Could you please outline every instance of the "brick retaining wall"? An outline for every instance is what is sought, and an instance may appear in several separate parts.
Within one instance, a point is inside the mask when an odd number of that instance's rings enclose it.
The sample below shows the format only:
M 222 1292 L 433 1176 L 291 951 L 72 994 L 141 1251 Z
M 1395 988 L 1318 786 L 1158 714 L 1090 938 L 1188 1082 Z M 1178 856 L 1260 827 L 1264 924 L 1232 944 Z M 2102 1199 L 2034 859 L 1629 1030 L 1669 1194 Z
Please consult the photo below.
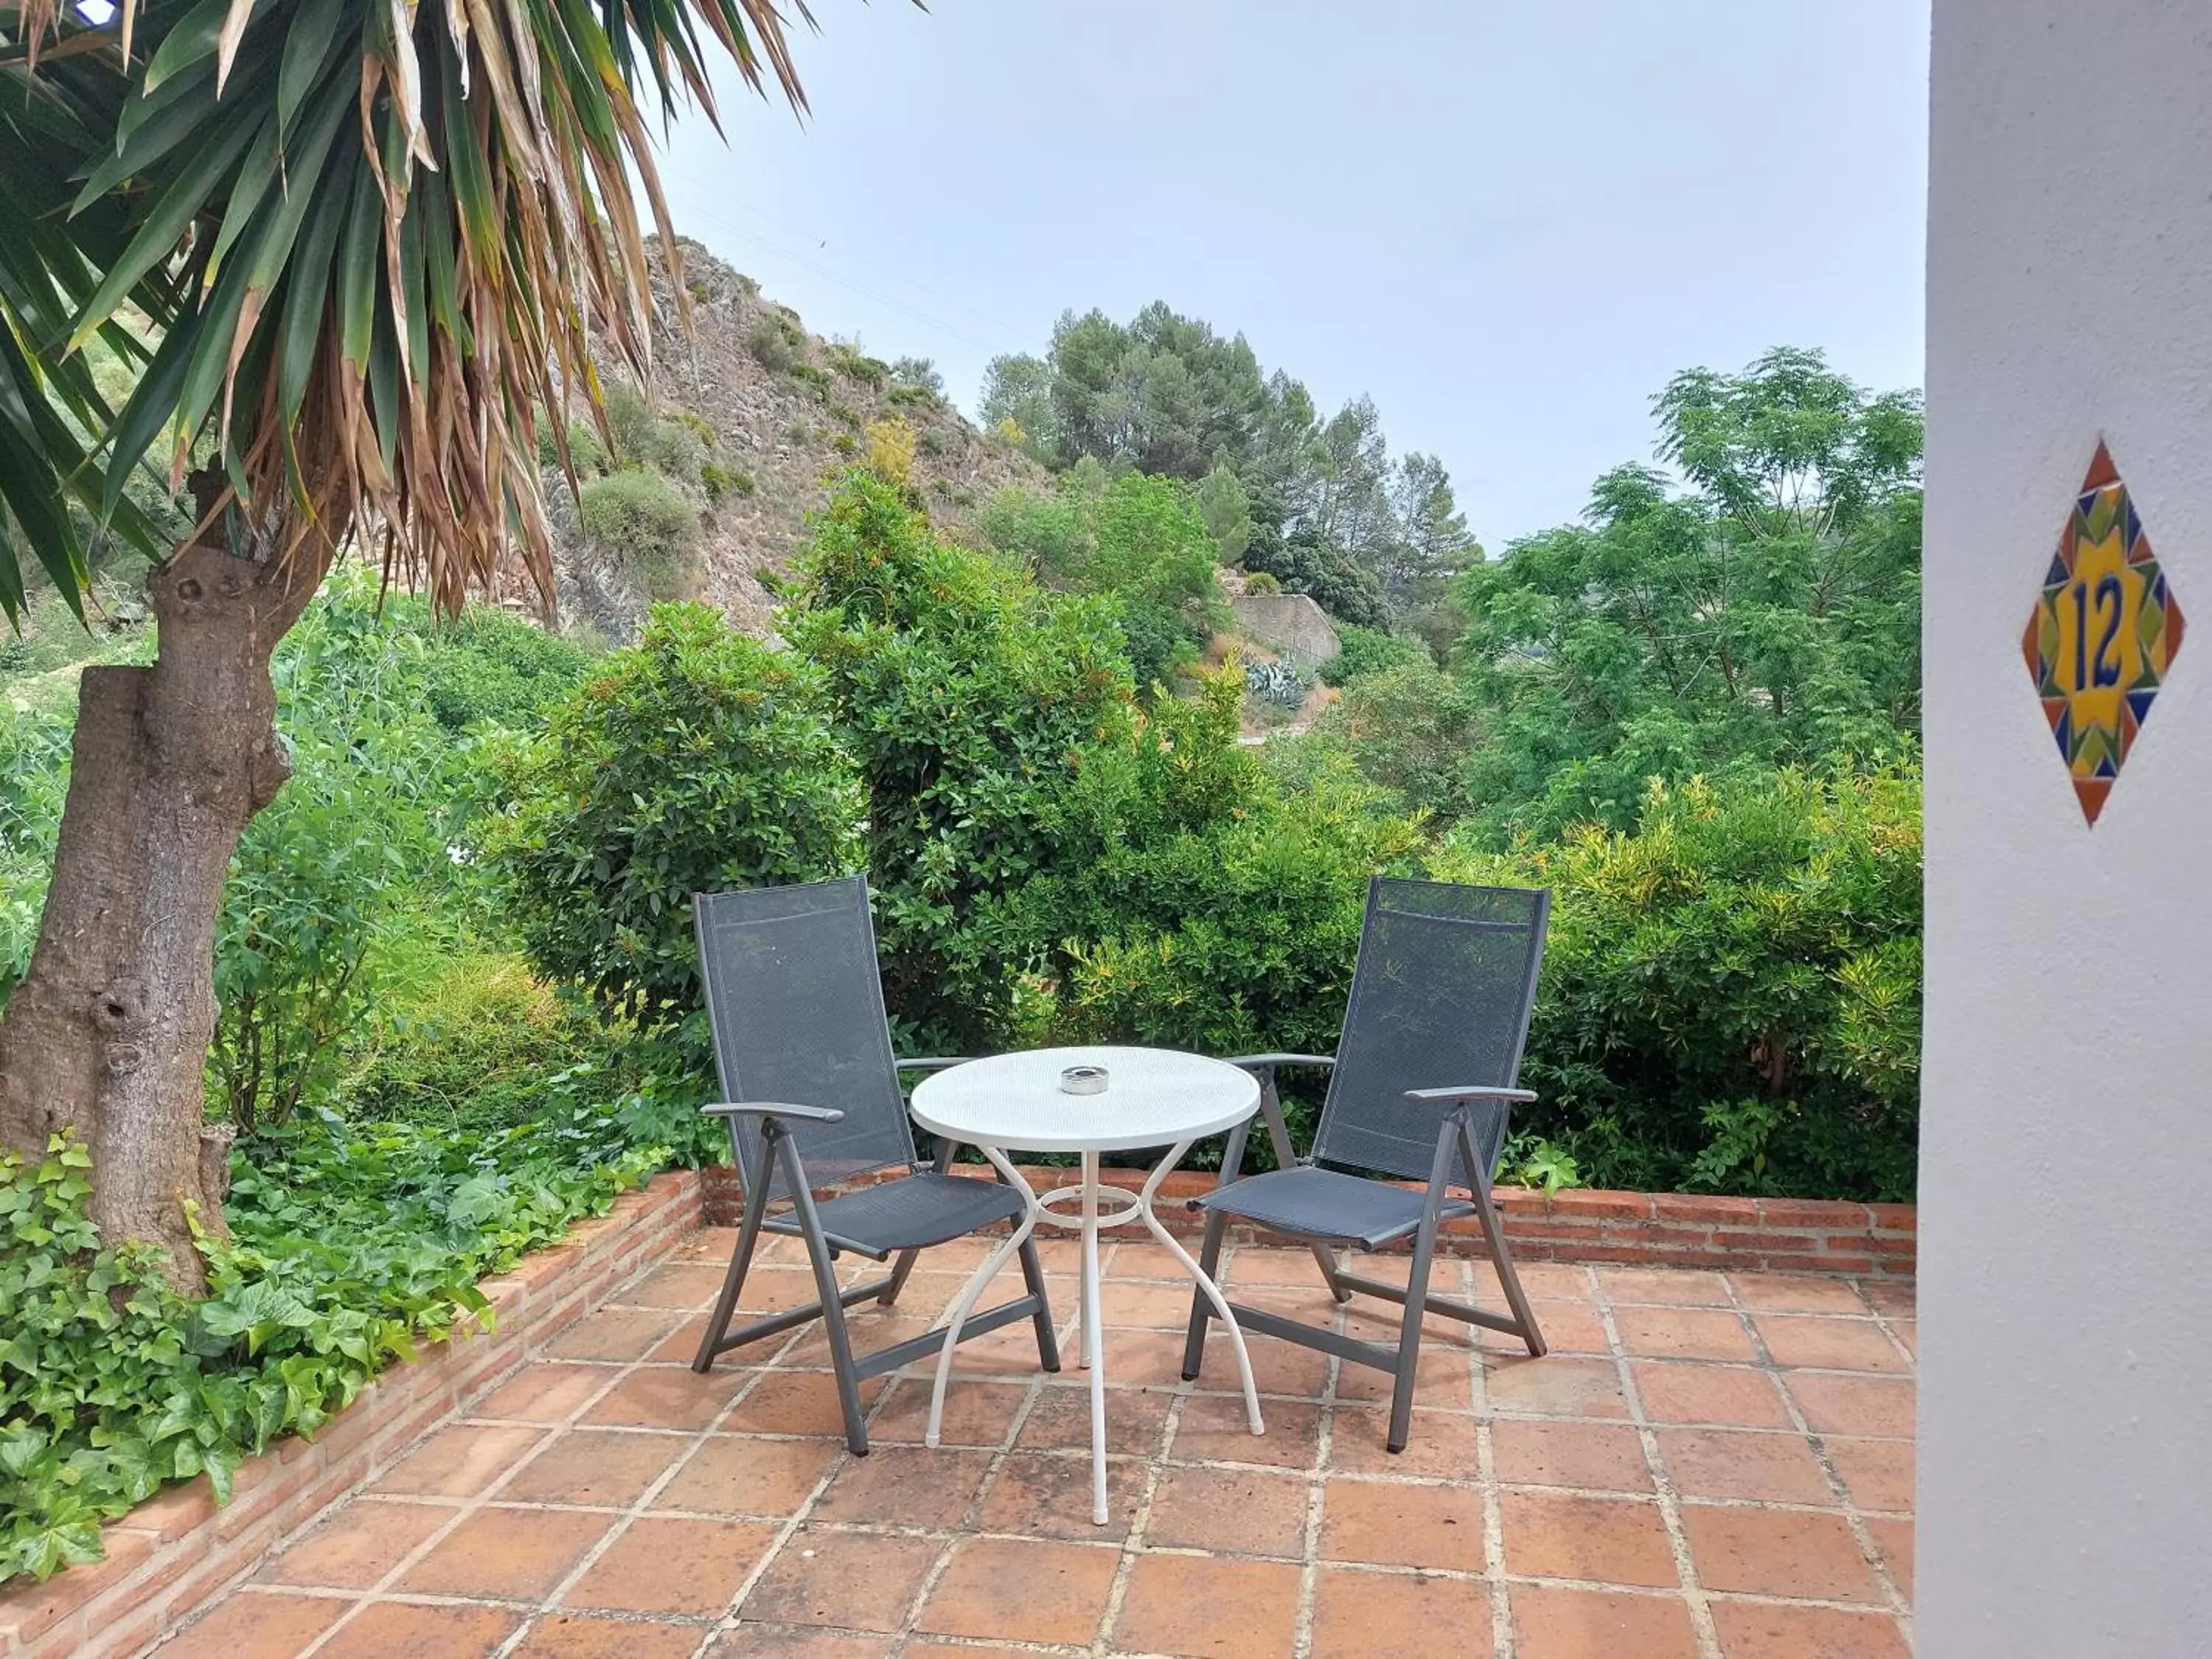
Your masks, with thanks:
M 532 1355 L 700 1224 L 702 1183 L 694 1172 L 671 1172 L 617 1200 L 606 1216 L 579 1222 L 559 1243 L 532 1254 L 510 1272 L 479 1283 L 497 1313 L 495 1331 L 428 1346 L 416 1362 L 393 1365 L 374 1381 L 311 1442 L 293 1436 L 237 1468 L 231 1503 L 217 1507 L 206 1477 L 168 1489 L 103 1529 L 104 1561 L 67 1570 L 40 1584 L 21 1580 L 0 1589 L 0 1655 L 9 1659 L 102 1659 L 131 1653 L 186 1619 L 345 1496 L 380 1477 L 412 1443 L 512 1374 Z
M 1914 1206 L 1572 1189 L 1553 1193 L 1504 1186 L 1494 1193 L 1516 1261 L 1621 1264 L 1907 1278 L 1914 1273 L 1916 1234 Z M 1200 1221 L 1182 1201 L 1213 1189 L 1212 1173 L 1176 1172 L 1165 1182 L 1157 1213 L 1177 1234 L 1196 1233 Z M 704 1170 L 703 1216 L 712 1224 L 735 1224 L 742 1202 L 733 1169 L 723 1165 Z M 1472 1219 L 1446 1224 L 1444 1247 L 1466 1255 L 1480 1252 L 1480 1233 Z M 1070 1184 L 1079 1177 L 1073 1168 L 1024 1166 L 1024 1173 L 1038 1190 Z M 1105 1180 L 1131 1190 L 1142 1182 L 1141 1170 L 1107 1170 Z M 1255 1234 L 1241 1226 L 1232 1235 L 1248 1243 Z M 958 1171 L 988 1178 L 988 1165 Z

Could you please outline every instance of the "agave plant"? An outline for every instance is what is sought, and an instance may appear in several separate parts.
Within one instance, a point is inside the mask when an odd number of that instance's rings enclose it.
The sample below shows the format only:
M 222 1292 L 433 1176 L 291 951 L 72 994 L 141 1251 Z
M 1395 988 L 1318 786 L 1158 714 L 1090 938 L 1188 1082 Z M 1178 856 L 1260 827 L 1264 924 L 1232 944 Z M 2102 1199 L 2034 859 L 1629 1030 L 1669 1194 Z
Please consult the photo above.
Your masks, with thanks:
M 541 411 L 578 396 L 598 407 L 589 349 L 596 336 L 642 374 L 651 347 L 647 247 L 630 179 L 676 258 L 646 127 L 693 106 L 715 118 L 709 64 L 726 55 L 753 89 L 805 104 L 772 0 L 124 0 L 112 15 L 104 0 L 0 0 L 0 201 L 30 235 L 0 238 L 0 587 L 11 615 L 22 596 L 22 546 L 74 597 L 86 567 L 64 493 L 144 543 L 152 533 L 124 493 L 136 468 L 190 495 L 191 532 L 163 550 L 149 580 L 160 653 L 152 665 L 85 673 L 67 807 L 38 948 L 0 1023 L 0 1143 L 42 1154 L 53 1133 L 76 1131 L 94 1151 L 94 1215 L 106 1232 L 163 1244 L 181 1285 L 202 1282 L 189 1217 L 217 1229 L 227 1139 L 203 1125 L 201 1071 L 214 1020 L 210 946 L 224 873 L 241 830 L 288 775 L 267 671 L 270 654 L 343 547 L 360 538 L 449 611 L 512 557 L 551 592 L 535 431 Z M 97 336 L 143 367 L 118 410 L 102 404 L 82 353 Z

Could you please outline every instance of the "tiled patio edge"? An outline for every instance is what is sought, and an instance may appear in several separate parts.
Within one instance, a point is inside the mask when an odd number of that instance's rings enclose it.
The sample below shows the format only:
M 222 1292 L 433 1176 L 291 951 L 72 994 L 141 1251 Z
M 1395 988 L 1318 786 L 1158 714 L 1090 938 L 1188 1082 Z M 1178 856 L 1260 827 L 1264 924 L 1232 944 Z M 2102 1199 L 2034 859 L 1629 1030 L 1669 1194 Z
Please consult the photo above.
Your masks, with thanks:
M 1911 1279 L 1915 1269 L 1915 1206 L 1575 1189 L 1553 1192 L 1502 1186 L 1493 1191 L 1516 1261 L 1672 1267 Z M 1182 1201 L 1212 1189 L 1212 1174 L 1178 1171 L 1164 1182 L 1157 1210 L 1164 1223 L 1177 1233 L 1196 1233 L 1200 1223 Z M 702 1171 L 704 1217 L 711 1224 L 734 1224 L 741 1204 L 733 1170 L 724 1165 Z M 1480 1234 L 1472 1219 L 1447 1224 L 1442 1243 L 1460 1255 L 1480 1252 Z M 1040 1190 L 1076 1179 L 1073 1169 L 1025 1166 L 1024 1173 Z M 1141 1170 L 1109 1170 L 1106 1179 L 1132 1189 L 1144 1179 Z M 1251 1230 L 1239 1226 L 1231 1234 L 1237 1242 L 1252 1243 Z M 993 1171 L 981 1165 L 958 1172 L 990 1179 Z
M 496 1331 L 426 1348 L 419 1361 L 395 1365 L 377 1378 L 312 1442 L 294 1437 L 239 1467 L 231 1503 L 217 1508 L 205 1477 L 165 1491 L 103 1530 L 104 1561 L 65 1571 L 42 1584 L 22 1582 L 0 1590 L 0 1655 L 9 1659 L 96 1659 L 132 1652 L 185 1620 L 258 1565 L 273 1547 L 393 1464 L 414 1442 L 516 1370 L 525 1360 L 701 1224 L 702 1184 L 695 1172 L 665 1172 L 645 1188 L 619 1197 L 606 1215 L 577 1223 L 559 1243 L 527 1255 L 514 1270 L 479 1284 L 497 1312 Z

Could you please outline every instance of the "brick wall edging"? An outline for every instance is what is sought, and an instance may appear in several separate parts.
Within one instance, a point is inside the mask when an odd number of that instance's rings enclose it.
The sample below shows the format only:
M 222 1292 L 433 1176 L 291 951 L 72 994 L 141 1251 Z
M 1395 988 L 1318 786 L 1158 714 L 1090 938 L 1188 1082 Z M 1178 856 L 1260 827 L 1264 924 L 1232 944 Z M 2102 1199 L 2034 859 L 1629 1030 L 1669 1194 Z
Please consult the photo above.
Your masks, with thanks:
M 1711 1268 L 1909 1279 L 1915 1273 L 1917 1209 L 1911 1205 L 1574 1189 L 1547 1194 L 1539 1189 L 1506 1186 L 1493 1190 L 1516 1261 Z M 1194 1235 L 1200 1221 L 1182 1201 L 1212 1190 L 1216 1177 L 1210 1172 L 1177 1171 L 1164 1182 L 1156 1212 L 1173 1232 Z M 727 1165 L 702 1170 L 702 1218 L 711 1224 L 734 1224 L 742 1203 L 734 1170 Z M 1472 1218 L 1446 1224 L 1439 1244 L 1455 1255 L 1480 1254 L 1481 1236 Z M 1070 1167 L 1020 1166 L 1032 1187 L 1041 1190 L 1073 1183 L 1079 1173 Z M 1143 1170 L 1109 1169 L 1103 1177 L 1117 1187 L 1133 1189 L 1145 1179 Z M 990 1179 L 990 1168 L 962 1166 L 957 1172 Z M 1260 1235 L 1241 1224 L 1231 1235 L 1243 1243 Z
M 237 1468 L 231 1503 L 217 1507 L 206 1476 L 166 1490 L 103 1528 L 104 1561 L 66 1570 L 41 1584 L 21 1580 L 0 1589 L 0 1655 L 8 1659 L 103 1659 L 132 1653 L 207 1605 L 330 1507 L 380 1475 L 423 1436 L 498 1383 L 701 1222 L 703 1184 L 696 1171 L 671 1171 L 617 1199 L 606 1215 L 578 1222 L 562 1238 L 477 1285 L 497 1311 L 496 1328 L 425 1346 L 420 1358 L 384 1370 L 311 1442 L 293 1435 Z

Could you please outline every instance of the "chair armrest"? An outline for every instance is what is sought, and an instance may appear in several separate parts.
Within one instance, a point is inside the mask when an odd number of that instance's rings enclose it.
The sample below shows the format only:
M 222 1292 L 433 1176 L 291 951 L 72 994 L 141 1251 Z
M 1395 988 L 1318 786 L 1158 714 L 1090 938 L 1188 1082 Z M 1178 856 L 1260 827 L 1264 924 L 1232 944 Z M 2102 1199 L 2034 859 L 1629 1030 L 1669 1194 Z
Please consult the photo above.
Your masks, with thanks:
M 1288 1066 L 1326 1068 L 1334 1066 L 1335 1057 L 1280 1053 L 1233 1057 L 1224 1062 L 1243 1068 L 1272 1070 L 1279 1066 Z
M 838 1123 L 845 1115 L 841 1109 L 775 1102 L 751 1103 L 720 1103 L 706 1105 L 701 1109 L 702 1115 L 726 1118 L 745 1115 L 786 1118 L 796 1121 L 822 1123 Z
M 1513 1103 L 1524 1103 L 1534 1101 L 1539 1097 L 1534 1091 L 1516 1088 L 1480 1086 L 1458 1086 L 1404 1091 L 1404 1098 L 1419 1105 L 1451 1106 L 1477 1100 L 1495 1100 Z
M 896 1068 L 901 1071 L 914 1070 L 939 1071 L 967 1063 L 973 1057 L 941 1057 L 902 1058 L 896 1061 Z

